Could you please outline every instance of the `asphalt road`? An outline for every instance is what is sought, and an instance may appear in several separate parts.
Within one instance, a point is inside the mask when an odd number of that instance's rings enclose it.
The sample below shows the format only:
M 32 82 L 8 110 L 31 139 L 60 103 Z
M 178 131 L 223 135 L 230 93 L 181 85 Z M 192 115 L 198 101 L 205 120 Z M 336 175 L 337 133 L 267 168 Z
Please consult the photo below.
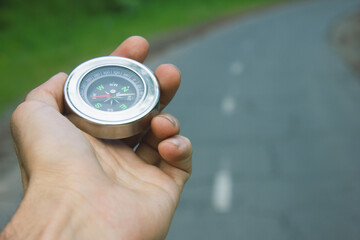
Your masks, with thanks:
M 167 239 L 293 239 L 360 239 L 360 147 L 360 79 L 343 60 L 330 43 L 329 32 L 334 23 L 345 15 L 360 8 L 360 2 L 349 0 L 321 0 L 291 3 L 244 17 L 178 44 L 149 60 L 148 65 L 155 67 L 158 63 L 169 62 L 176 64 L 182 70 L 183 82 L 178 94 L 167 110 L 179 118 L 182 125 L 182 134 L 191 138 L 194 148 L 194 169 L 193 174 L 185 189 Z M 21 193 L 18 171 L 8 166 L 6 173 L 0 176 L 0 228 L 4 225 L 18 204 Z M 16 158 L 10 152 L 8 158 Z

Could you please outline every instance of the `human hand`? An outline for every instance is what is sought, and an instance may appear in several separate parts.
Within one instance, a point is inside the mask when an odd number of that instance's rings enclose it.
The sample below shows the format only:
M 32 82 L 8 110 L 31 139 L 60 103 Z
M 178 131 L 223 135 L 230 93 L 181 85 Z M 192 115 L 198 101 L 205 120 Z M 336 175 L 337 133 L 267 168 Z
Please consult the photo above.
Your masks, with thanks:
M 166 235 L 184 185 L 190 176 L 192 164 L 192 148 L 189 140 L 179 135 L 179 123 L 171 114 L 163 113 L 152 119 L 150 130 L 139 143 L 136 152 L 132 148 L 134 142 L 128 143 L 118 140 L 101 140 L 93 137 L 76 128 L 64 115 L 63 90 L 66 74 L 60 73 L 29 93 L 24 102 L 14 112 L 11 123 L 11 128 L 21 171 L 24 190 L 24 198 L 18 210 L 0 237 L 12 236 L 16 239 L 75 239 L 163 239 Z M 155 72 L 159 82 L 161 93 L 160 105 L 162 110 L 171 100 L 180 84 L 180 73 L 174 65 L 165 64 L 159 66 Z M 147 41 L 139 37 L 131 37 L 124 42 L 111 54 L 131 58 L 140 62 L 146 58 L 148 47 Z

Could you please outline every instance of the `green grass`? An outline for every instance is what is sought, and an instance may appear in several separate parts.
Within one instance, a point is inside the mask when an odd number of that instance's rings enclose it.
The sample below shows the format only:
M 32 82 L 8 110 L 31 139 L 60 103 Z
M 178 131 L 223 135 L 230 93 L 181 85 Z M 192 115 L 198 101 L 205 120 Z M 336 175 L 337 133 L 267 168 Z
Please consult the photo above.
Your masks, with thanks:
M 236 12 L 280 1 L 280 0 L 177 0 L 154 0 L 144 2 L 135 8 L 117 13 L 113 12 L 107 13 L 91 13 L 83 11 L 79 7 L 75 8 L 70 7 L 63 9 L 47 9 L 46 7 L 32 6 L 31 2 L 25 6 L 20 7 L 14 6 L 9 6 L 0 10 L 0 15 L 3 20 L 4 24 L 0 25 L 0 68 L 1 78 L 0 99 L 0 112 L 8 104 L 20 99 L 30 90 L 40 84 L 59 71 L 69 72 L 81 62 L 94 57 L 108 54 L 123 40 L 132 35 L 139 35 L 149 38 L 171 31 L 184 28 Z

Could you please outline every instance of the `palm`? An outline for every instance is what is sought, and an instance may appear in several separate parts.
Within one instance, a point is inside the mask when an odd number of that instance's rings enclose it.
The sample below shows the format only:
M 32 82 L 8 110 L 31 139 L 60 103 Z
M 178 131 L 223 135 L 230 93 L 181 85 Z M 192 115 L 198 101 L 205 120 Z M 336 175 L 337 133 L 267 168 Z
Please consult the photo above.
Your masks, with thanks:
M 106 142 L 88 137 L 96 154 L 104 174 L 104 178 L 97 178 L 91 183 L 92 187 L 98 186 L 90 191 L 95 194 L 86 197 L 92 207 L 93 205 L 99 217 L 111 224 L 116 224 L 120 227 L 127 218 L 127 224 L 145 226 L 140 230 L 145 232 L 149 237 L 158 232 L 167 232 L 172 216 L 177 204 L 181 190 L 176 184 L 173 179 L 158 168 L 144 162 L 131 148 L 124 144 L 119 142 Z M 159 239 L 165 236 L 154 236 L 154 238 Z M 112 213 L 109 219 L 108 212 Z M 102 215 L 105 211 L 106 215 Z
M 154 192 L 158 193 L 159 191 L 166 195 L 175 202 L 177 202 L 180 192 L 180 190 L 173 179 L 157 167 L 145 162 L 132 148 L 120 141 L 109 141 L 96 139 L 86 134 L 87 137 L 95 153 L 97 160 L 100 165 L 105 177 L 119 186 L 126 188 L 130 186 L 132 190 L 139 192 L 145 192 L 150 193 Z M 168 165 L 168 167 L 173 168 L 172 166 Z M 162 164 L 167 164 L 163 162 Z

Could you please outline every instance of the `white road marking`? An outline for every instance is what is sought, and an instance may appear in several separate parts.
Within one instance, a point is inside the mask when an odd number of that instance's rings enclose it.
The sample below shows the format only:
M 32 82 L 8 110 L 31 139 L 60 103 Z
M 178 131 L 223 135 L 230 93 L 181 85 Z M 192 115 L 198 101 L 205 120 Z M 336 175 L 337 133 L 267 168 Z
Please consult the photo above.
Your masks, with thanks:
M 233 114 L 235 111 L 236 107 L 236 103 L 235 99 L 231 96 L 226 96 L 222 101 L 221 105 L 221 109 L 224 114 L 229 116 Z
M 241 75 L 242 74 L 244 69 L 244 65 L 239 61 L 234 61 L 230 66 L 229 70 L 230 74 L 231 74 L 235 76 Z
M 220 213 L 225 213 L 230 211 L 232 203 L 232 194 L 233 184 L 230 171 L 230 167 L 222 166 L 215 176 L 213 188 L 212 203 L 214 210 Z

